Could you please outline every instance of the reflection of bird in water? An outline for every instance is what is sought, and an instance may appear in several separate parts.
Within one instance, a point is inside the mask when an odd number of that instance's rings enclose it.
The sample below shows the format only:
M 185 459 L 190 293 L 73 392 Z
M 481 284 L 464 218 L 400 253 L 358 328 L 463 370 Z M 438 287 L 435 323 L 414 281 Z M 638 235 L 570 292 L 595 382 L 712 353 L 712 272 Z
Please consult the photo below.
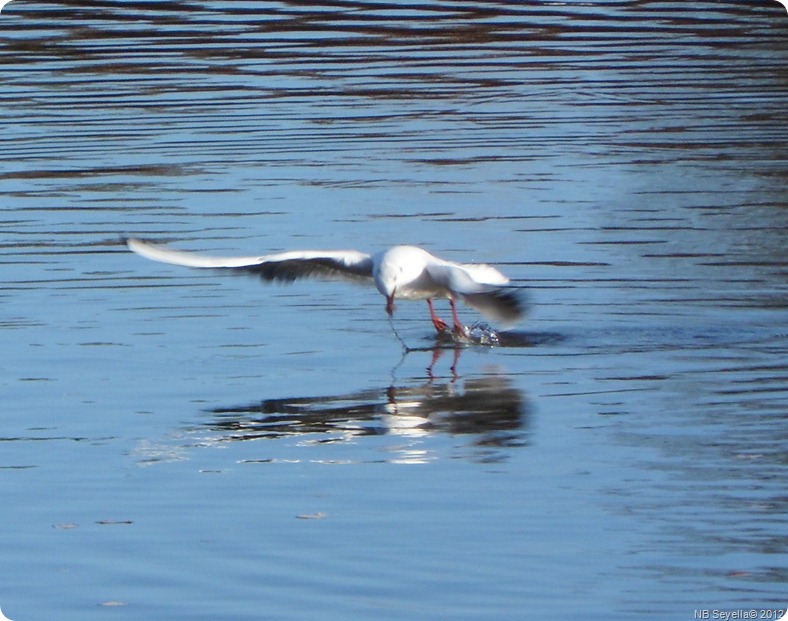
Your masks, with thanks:
M 220 432 L 225 440 L 237 441 L 323 433 L 323 441 L 337 441 L 347 437 L 391 435 L 422 436 L 438 433 L 474 436 L 473 445 L 481 447 L 508 447 L 524 445 L 529 412 L 525 398 L 504 375 L 487 375 L 464 380 L 461 387 L 454 382 L 438 384 L 433 382 L 418 386 L 392 387 L 381 390 L 369 390 L 341 395 L 260 400 L 247 405 L 215 408 L 209 411 L 216 418 L 206 425 L 212 430 Z
M 320 251 L 314 250 L 294 251 L 271 255 L 247 257 L 212 257 L 181 251 L 135 239 L 129 239 L 125 242 L 131 250 L 147 258 L 166 263 L 199 268 L 223 268 L 255 274 L 268 281 L 290 282 L 304 277 L 331 278 L 359 281 L 373 281 L 380 293 L 386 297 L 386 312 L 393 317 L 395 299 L 426 300 L 433 325 L 439 333 L 449 332 L 448 324 L 436 315 L 433 305 L 433 298 L 448 298 L 451 307 L 454 333 L 465 337 L 466 330 L 457 313 L 456 300 L 461 300 L 491 319 L 510 324 L 520 319 L 524 311 L 523 301 L 514 289 L 506 287 L 510 281 L 494 267 L 481 264 L 460 264 L 438 258 L 415 246 L 395 246 L 374 256 L 355 251 Z

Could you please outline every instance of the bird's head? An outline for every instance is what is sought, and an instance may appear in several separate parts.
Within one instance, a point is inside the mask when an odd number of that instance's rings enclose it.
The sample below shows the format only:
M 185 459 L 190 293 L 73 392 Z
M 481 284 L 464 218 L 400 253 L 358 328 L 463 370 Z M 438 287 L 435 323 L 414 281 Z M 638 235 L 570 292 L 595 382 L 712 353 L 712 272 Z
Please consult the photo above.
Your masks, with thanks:
M 394 298 L 399 297 L 408 297 L 407 293 L 413 282 L 419 278 L 424 269 L 425 263 L 425 256 L 429 256 L 421 249 L 411 246 L 395 246 L 374 257 L 375 264 L 373 268 L 373 274 L 377 288 L 386 298 L 386 311 L 391 317 L 395 309 Z
M 386 300 L 386 311 L 389 316 L 393 316 L 395 308 L 394 300 L 396 296 L 398 286 L 401 278 L 402 272 L 401 267 L 384 264 L 375 276 L 376 285 L 381 294 L 385 296 Z
M 386 311 L 389 316 L 393 316 L 395 308 L 394 300 L 396 295 L 398 282 L 398 272 L 387 272 L 385 273 L 379 273 L 376 278 L 376 285 L 381 294 L 386 298 Z

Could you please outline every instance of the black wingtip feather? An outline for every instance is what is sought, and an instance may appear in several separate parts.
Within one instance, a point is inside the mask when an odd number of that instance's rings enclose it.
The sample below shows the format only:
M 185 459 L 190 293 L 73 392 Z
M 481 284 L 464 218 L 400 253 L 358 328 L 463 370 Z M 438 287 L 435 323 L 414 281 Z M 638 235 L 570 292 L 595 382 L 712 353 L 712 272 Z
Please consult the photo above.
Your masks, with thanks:
M 360 266 L 356 269 L 349 269 L 343 265 L 341 269 L 333 259 L 313 258 L 311 259 L 270 261 L 256 265 L 244 266 L 243 271 L 259 276 L 266 281 L 289 283 L 304 277 L 333 278 L 340 280 L 355 280 L 364 281 L 372 277 L 366 266 Z
M 504 323 L 514 323 L 522 319 L 528 308 L 523 292 L 519 289 L 509 288 L 502 288 L 485 292 L 462 295 L 463 301 L 483 314 Z

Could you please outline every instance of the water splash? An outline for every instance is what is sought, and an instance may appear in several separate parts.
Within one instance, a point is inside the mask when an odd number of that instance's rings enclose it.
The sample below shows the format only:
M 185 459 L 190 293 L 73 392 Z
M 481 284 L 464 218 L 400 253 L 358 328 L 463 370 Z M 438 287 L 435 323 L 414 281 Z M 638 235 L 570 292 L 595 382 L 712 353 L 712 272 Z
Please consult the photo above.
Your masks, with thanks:
M 453 331 L 446 331 L 439 336 L 450 339 L 454 343 L 460 345 L 471 345 L 496 346 L 500 345 L 499 333 L 488 324 L 479 320 L 470 326 L 464 326 L 464 334 L 459 334 Z
M 466 339 L 472 343 L 480 345 L 492 346 L 496 346 L 500 345 L 500 340 L 498 332 L 485 322 L 478 321 L 470 326 L 466 326 Z

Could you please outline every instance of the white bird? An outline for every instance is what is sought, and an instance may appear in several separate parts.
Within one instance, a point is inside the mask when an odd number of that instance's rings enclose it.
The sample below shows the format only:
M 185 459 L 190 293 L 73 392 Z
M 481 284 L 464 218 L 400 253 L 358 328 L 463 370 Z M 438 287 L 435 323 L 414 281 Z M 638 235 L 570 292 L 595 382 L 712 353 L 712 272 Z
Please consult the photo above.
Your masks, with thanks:
M 465 329 L 458 316 L 456 305 L 457 298 L 490 318 L 508 324 L 521 319 L 525 305 L 515 290 L 506 287 L 510 280 L 493 267 L 483 264 L 461 264 L 441 259 L 416 246 L 400 245 L 373 255 L 351 250 L 324 251 L 314 250 L 293 251 L 270 255 L 239 257 L 218 257 L 174 250 L 165 246 L 131 238 L 126 240 L 128 248 L 138 254 L 151 260 L 188 267 L 226 269 L 254 274 L 267 281 L 291 282 L 301 278 L 343 279 L 360 282 L 373 281 L 379 292 L 386 297 L 386 312 L 393 317 L 395 299 L 427 300 L 432 322 L 439 334 L 448 331 L 448 324 L 436 315 L 432 300 L 436 298 L 447 298 L 451 306 L 454 333 L 465 336 Z

